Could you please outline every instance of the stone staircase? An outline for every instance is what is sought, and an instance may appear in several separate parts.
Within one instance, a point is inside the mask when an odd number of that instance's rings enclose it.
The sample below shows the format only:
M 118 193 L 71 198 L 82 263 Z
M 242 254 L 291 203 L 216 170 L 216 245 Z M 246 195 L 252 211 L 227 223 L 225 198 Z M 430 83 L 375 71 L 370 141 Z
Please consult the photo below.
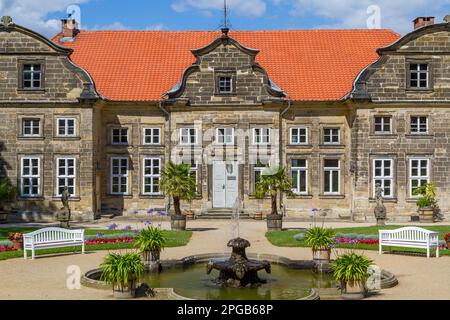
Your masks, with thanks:
M 210 209 L 205 213 L 200 214 L 202 215 L 198 215 L 197 214 L 196 219 L 204 219 L 215 220 L 213 219 L 220 220 L 227 220 L 232 218 L 232 209 Z M 241 211 L 240 214 L 240 219 L 251 219 L 250 215 Z

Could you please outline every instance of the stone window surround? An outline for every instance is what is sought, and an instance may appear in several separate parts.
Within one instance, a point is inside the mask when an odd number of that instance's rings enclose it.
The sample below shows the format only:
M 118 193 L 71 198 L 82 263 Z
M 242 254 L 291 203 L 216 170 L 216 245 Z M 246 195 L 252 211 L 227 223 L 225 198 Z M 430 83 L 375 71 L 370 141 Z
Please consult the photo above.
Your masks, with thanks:
M 273 139 L 272 135 L 274 131 L 270 125 L 254 125 L 252 126 L 251 127 L 251 144 L 249 145 L 256 146 L 267 146 L 271 145 Z M 267 129 L 269 130 L 268 135 L 268 142 L 261 142 L 261 140 L 258 144 L 256 141 L 256 129 Z
M 21 93 L 40 93 L 45 92 L 45 77 L 46 73 L 45 66 L 45 60 L 43 59 L 33 59 L 31 58 L 27 59 L 23 59 L 19 58 L 17 61 L 18 79 L 18 83 L 17 90 Z M 23 85 L 23 66 L 26 64 L 40 64 L 41 66 L 41 88 L 24 88 Z
M 346 170 L 345 155 L 343 154 L 322 154 L 318 157 L 320 158 L 319 183 L 320 193 L 319 198 L 325 199 L 327 198 L 334 199 L 339 198 L 337 199 L 345 198 L 346 193 L 345 188 L 345 175 L 346 177 L 345 170 Z M 324 160 L 339 160 L 340 169 L 339 180 L 339 193 L 333 194 L 329 194 L 324 192 L 325 185 L 324 184 Z
M 432 59 L 430 58 L 417 58 L 413 57 L 409 58 L 407 56 L 406 61 L 406 65 L 405 69 L 406 75 L 405 80 L 406 88 L 405 86 L 406 91 L 413 91 L 426 92 L 433 91 L 434 89 L 434 76 Z M 410 69 L 410 65 L 412 64 L 428 64 L 428 87 L 426 88 L 421 88 L 411 87 L 410 84 L 411 76 Z
M 217 96 L 225 96 L 236 95 L 237 81 L 237 73 L 236 69 L 216 69 L 214 70 L 215 90 L 214 95 Z M 219 86 L 220 77 L 230 77 L 231 79 L 231 92 L 221 92 Z
M 54 138 L 57 139 L 64 140 L 69 139 L 67 140 L 74 139 L 80 139 L 80 115 L 78 114 L 71 114 L 67 113 L 69 114 L 55 114 L 53 115 L 54 131 Z M 59 125 L 58 120 L 61 119 L 73 119 L 71 118 L 75 119 L 75 130 L 74 135 L 59 135 Z
M 288 197 L 288 198 L 293 199 L 297 198 L 302 199 L 300 198 L 305 198 L 309 199 L 312 198 L 312 182 L 311 175 L 313 170 L 312 165 L 312 156 L 309 152 L 308 154 L 302 153 L 291 153 L 293 154 L 288 154 L 286 155 L 287 161 L 287 169 L 289 176 L 290 177 L 291 177 L 292 169 L 292 160 L 293 160 L 297 159 L 306 160 L 307 164 L 306 177 L 306 186 L 307 192 L 305 193 L 296 193 L 293 190 L 294 194 L 295 195 L 289 196 Z
M 108 158 L 107 164 L 108 162 L 108 196 L 112 196 L 115 197 L 119 196 L 125 197 L 132 196 L 132 194 L 130 186 L 132 186 L 132 173 L 131 166 L 132 162 L 130 157 L 126 155 L 122 155 L 116 154 L 114 155 L 110 155 L 106 158 Z M 112 165 L 113 159 L 127 159 L 127 189 L 125 193 L 114 193 L 113 190 L 113 185 L 112 180 L 113 182 Z
M 163 165 L 162 158 L 159 156 L 149 155 L 146 155 L 142 156 L 142 161 L 140 162 L 142 165 L 140 169 L 141 175 L 140 173 L 141 181 L 141 196 L 161 196 L 162 194 L 161 190 L 159 187 L 159 192 L 156 193 L 152 191 L 148 193 L 145 192 L 145 179 L 146 177 L 155 178 L 159 178 L 159 181 L 161 181 L 161 173 Z M 159 174 L 155 175 L 153 174 L 146 176 L 145 173 L 145 161 L 148 160 L 158 160 L 159 162 Z M 153 165 L 152 163 L 152 167 L 154 167 Z
M 160 175 L 165 165 L 165 155 L 158 153 L 144 153 L 139 155 L 139 167 L 138 169 L 139 175 L 138 179 L 139 183 L 139 199 L 162 199 L 165 197 L 163 193 L 157 194 L 145 194 L 144 191 L 144 159 L 154 158 L 160 159 Z M 129 173 L 129 186 L 133 186 L 130 179 L 133 175 Z M 131 166 L 135 167 L 129 158 L 129 171 Z
M 75 191 L 75 195 L 72 195 L 69 199 L 73 201 L 80 200 L 79 192 L 80 188 L 79 181 L 80 183 L 79 175 L 80 169 L 80 165 L 79 156 L 77 155 L 67 154 L 56 154 L 58 155 L 54 155 L 54 189 L 54 194 L 53 198 L 56 199 L 61 199 L 61 195 L 58 195 L 58 181 L 57 183 L 58 175 L 58 159 L 75 159 L 75 187 L 74 185 Z
M 130 124 L 110 124 L 106 126 L 108 140 L 108 144 L 111 146 L 117 147 L 124 146 L 128 146 L 132 145 L 131 136 L 132 138 L 132 125 Z M 126 144 L 124 143 L 113 143 L 113 129 L 128 129 L 127 132 L 127 138 L 128 142 Z
M 425 137 L 434 135 L 433 130 L 432 122 L 432 118 L 430 112 L 426 111 L 420 111 L 418 112 L 407 112 L 406 115 L 406 122 L 407 120 L 406 127 L 406 135 L 413 138 L 416 137 L 425 136 Z M 417 117 L 427 117 L 427 129 L 428 129 L 426 133 L 412 133 L 411 130 L 411 117 Z
M 216 127 L 215 132 L 215 144 L 220 146 L 227 145 L 236 145 L 236 138 L 235 131 L 236 131 L 234 126 L 228 125 L 222 125 L 224 126 L 220 126 Z M 224 142 L 220 143 L 218 137 L 219 139 L 219 129 L 225 129 L 226 132 L 226 129 L 232 129 L 232 134 L 233 140 L 231 143 L 229 142 L 225 142 L 226 133 L 224 136 Z
M 18 139 L 39 139 L 39 140 L 44 138 L 45 117 L 45 115 L 43 114 L 18 114 L 17 119 L 18 135 Z M 29 120 L 27 119 L 35 120 L 33 119 L 39 120 L 40 128 L 40 132 L 38 136 L 25 136 L 23 133 L 23 120 Z
M 19 197 L 18 195 L 19 200 L 43 200 L 43 187 L 45 183 L 44 178 L 44 174 L 43 170 L 44 166 L 44 155 L 40 154 L 17 154 L 18 165 L 17 167 L 18 171 L 18 175 Z M 38 187 L 39 187 L 38 195 L 32 196 L 23 195 L 22 176 L 22 159 L 26 159 L 28 158 L 35 158 L 39 159 L 39 183 Z
M 388 197 L 383 197 L 383 200 L 387 202 L 396 202 L 397 200 L 398 189 L 397 186 L 398 182 L 397 171 L 397 164 L 398 162 L 396 154 L 370 154 L 369 157 L 370 164 L 369 169 L 369 176 L 370 180 L 369 187 L 369 195 L 370 193 L 369 201 L 375 201 L 375 194 L 374 171 L 375 170 L 374 163 L 375 160 L 392 160 L 392 165 L 391 169 L 392 181 L 391 190 L 392 195 Z
M 162 126 L 158 125 L 144 125 L 146 126 L 142 126 L 141 133 L 142 133 L 141 142 L 142 140 L 142 145 L 147 146 L 162 146 L 163 136 L 163 131 Z M 157 143 L 146 143 L 145 140 L 146 135 L 145 134 L 145 130 L 147 129 L 158 129 L 159 131 L 159 142 Z
M 398 119 L 395 111 L 391 112 L 387 111 L 371 111 L 369 117 L 370 115 L 370 134 L 368 135 L 372 136 L 383 137 L 383 136 L 388 137 L 397 136 Z M 391 119 L 391 132 L 389 133 L 375 132 L 375 117 L 390 117 Z
M 427 166 L 428 170 L 428 182 L 433 181 L 432 166 L 432 156 L 430 155 L 408 155 L 406 158 L 406 167 L 407 173 L 406 177 L 407 181 L 407 201 L 413 201 L 415 202 L 419 196 L 416 196 L 412 195 L 411 182 L 411 161 L 414 160 L 427 160 L 428 162 Z
M 293 124 L 288 126 L 288 145 L 293 146 L 310 146 L 311 144 L 310 125 L 304 124 Z M 293 129 L 306 129 L 306 142 L 302 143 L 293 143 L 292 140 L 292 135 Z
M 345 133 L 344 128 L 344 124 L 340 123 L 320 123 L 319 125 L 320 139 L 320 147 L 326 147 L 330 148 L 335 147 L 341 148 L 344 147 L 343 140 L 344 142 Z M 339 129 L 339 143 L 325 143 L 324 138 L 324 130 L 326 129 Z

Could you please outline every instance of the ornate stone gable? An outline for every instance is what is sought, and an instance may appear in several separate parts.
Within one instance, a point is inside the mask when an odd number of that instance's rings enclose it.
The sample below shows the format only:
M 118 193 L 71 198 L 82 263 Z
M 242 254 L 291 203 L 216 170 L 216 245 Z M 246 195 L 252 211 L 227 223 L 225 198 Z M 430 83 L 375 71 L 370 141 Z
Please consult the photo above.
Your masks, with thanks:
M 435 102 L 445 102 L 450 101 L 450 78 L 448 78 L 450 61 L 450 23 L 444 23 L 430 25 L 413 31 L 388 47 L 378 49 L 377 51 L 380 56 L 379 60 L 365 69 L 355 81 L 352 97 L 357 100 L 370 100 L 374 102 L 407 102 L 412 101 Z M 410 64 L 422 64 L 427 64 L 429 68 L 429 88 L 418 90 L 409 87 L 409 80 Z
M 181 82 L 171 90 L 166 93 L 169 101 L 183 101 L 190 105 L 259 105 L 268 101 L 282 101 L 286 94 L 270 80 L 266 71 L 255 60 L 258 50 L 245 47 L 225 33 L 205 47 L 191 51 L 196 56 L 196 62 L 183 73 Z M 229 92 L 225 93 L 220 91 L 220 80 L 225 78 L 230 80 L 231 85 Z

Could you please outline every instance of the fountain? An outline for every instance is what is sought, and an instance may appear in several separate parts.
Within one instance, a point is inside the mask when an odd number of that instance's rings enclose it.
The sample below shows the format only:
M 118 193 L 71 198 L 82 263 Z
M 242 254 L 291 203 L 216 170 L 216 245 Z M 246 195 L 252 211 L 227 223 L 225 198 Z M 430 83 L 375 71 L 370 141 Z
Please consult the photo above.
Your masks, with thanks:
M 229 241 L 227 246 L 232 248 L 232 252 L 231 257 L 227 260 L 212 260 L 207 265 L 207 274 L 210 274 L 213 269 L 219 270 L 220 274 L 215 283 L 223 287 L 256 287 L 266 282 L 258 277 L 258 271 L 263 270 L 270 274 L 271 272 L 271 264 L 267 261 L 249 260 L 246 255 L 246 248 L 250 246 L 250 241 L 238 237 Z

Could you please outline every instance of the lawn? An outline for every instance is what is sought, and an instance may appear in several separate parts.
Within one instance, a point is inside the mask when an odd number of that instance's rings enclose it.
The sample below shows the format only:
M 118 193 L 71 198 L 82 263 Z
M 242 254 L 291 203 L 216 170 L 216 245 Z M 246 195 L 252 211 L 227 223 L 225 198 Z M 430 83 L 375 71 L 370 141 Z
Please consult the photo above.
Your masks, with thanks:
M 192 231 L 173 231 L 165 230 L 163 231 L 167 238 L 166 247 L 178 247 L 187 245 L 192 235 Z M 132 243 L 112 243 L 110 244 L 106 244 L 86 245 L 86 251 L 114 250 L 127 249 L 131 249 L 134 247 Z M 81 247 L 73 248 L 69 247 L 67 248 L 59 248 L 44 250 L 40 250 L 36 251 L 36 255 L 40 255 L 62 253 L 81 252 Z M 7 240 L 8 233 L 13 232 L 18 232 L 25 233 L 34 231 L 39 228 L 0 228 L 0 240 Z M 9 252 L 0 252 L 0 260 L 4 260 L 14 258 L 23 257 L 23 251 L 11 251 Z M 123 231 L 117 230 L 107 230 L 87 229 L 85 231 L 85 235 L 95 235 L 98 233 L 108 234 L 123 233 Z
M 301 230 L 290 230 L 270 232 L 265 233 L 267 238 L 273 245 L 283 247 L 308 247 L 304 242 L 294 239 L 294 235 L 301 233 Z M 336 233 L 361 235 L 378 235 L 378 229 L 396 229 L 402 227 L 401 225 L 389 225 L 380 227 L 376 226 L 366 227 L 338 228 L 335 229 Z M 365 250 L 378 250 L 378 245 L 358 244 L 341 244 L 336 247 L 343 248 L 349 248 Z M 450 233 L 450 226 L 444 226 L 426 226 L 425 228 L 428 230 L 439 232 L 439 236 L 442 241 L 444 238 L 445 234 Z M 413 249 L 396 247 L 392 250 L 406 252 L 419 252 L 423 253 L 427 251 L 420 249 Z M 446 255 L 450 255 L 450 250 L 440 250 L 441 254 Z

